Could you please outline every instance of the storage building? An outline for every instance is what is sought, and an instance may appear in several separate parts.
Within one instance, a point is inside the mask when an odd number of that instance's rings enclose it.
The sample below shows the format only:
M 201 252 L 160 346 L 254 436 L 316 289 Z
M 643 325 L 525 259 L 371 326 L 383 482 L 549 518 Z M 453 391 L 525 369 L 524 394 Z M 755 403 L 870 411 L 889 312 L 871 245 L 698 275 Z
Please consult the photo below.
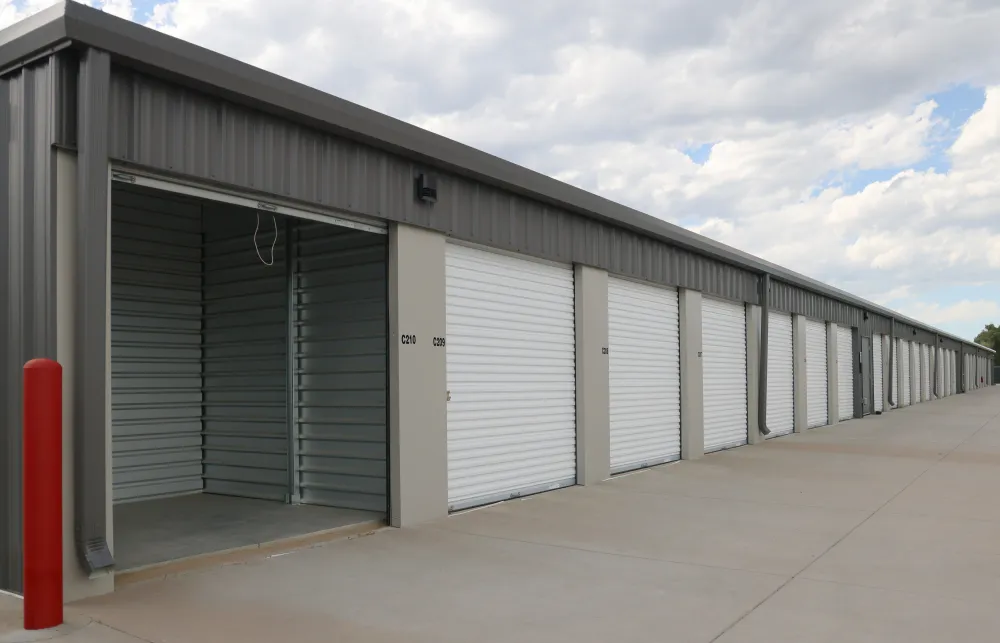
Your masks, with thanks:
M 67 600 L 110 591 L 119 575 L 169 559 L 355 524 L 414 525 L 463 510 L 749 444 L 965 392 L 992 383 L 991 351 L 807 277 L 453 141 L 71 1 L 42 12 L 0 33 L 0 332 L 0 588 L 18 590 L 21 582 L 21 367 L 29 358 L 49 357 L 63 364 Z

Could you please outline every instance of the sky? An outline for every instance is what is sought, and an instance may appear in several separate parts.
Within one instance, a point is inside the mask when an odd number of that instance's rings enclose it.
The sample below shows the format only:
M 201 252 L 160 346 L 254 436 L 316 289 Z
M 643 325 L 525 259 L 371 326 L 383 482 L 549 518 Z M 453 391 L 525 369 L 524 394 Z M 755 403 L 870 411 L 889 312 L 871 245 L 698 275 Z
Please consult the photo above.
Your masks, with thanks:
M 994 0 L 461 0 L 85 0 L 89 4 L 423 127 L 680 225 L 970 339 L 988 323 L 1000 323 L 1000 35 L 1000 2 Z M 50 0 L 0 0 L 0 27 L 54 3 Z

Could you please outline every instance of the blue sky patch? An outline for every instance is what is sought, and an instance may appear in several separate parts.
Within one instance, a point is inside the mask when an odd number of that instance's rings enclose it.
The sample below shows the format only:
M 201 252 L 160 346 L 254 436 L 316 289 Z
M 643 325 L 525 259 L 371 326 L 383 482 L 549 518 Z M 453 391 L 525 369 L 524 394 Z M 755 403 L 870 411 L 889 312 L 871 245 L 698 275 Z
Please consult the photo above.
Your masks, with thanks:
M 691 160 L 700 165 L 703 165 L 707 161 L 714 146 L 714 143 L 705 143 L 695 147 L 684 150 L 684 152 Z
M 152 15 L 153 8 L 158 4 L 157 0 L 133 0 L 133 6 L 135 10 L 135 19 L 137 22 L 144 23 L 149 20 Z

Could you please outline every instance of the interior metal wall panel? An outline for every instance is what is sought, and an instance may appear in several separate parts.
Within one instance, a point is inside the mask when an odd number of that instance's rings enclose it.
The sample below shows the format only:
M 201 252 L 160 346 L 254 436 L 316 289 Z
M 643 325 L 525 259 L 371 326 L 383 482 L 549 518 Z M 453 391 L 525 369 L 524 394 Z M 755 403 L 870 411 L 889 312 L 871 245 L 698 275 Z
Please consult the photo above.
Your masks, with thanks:
M 201 207 L 198 203 L 116 187 L 112 194 L 111 261 L 112 436 L 113 502 L 142 500 L 202 491 L 202 248 Z
M 612 474 L 680 459 L 680 362 L 678 293 L 676 289 L 642 284 L 610 276 L 608 285 L 609 386 L 610 420 L 610 463 Z
M 748 436 L 748 420 L 746 322 L 746 310 L 744 305 L 708 298 L 703 298 L 702 303 L 702 326 L 704 417 L 704 449 L 705 453 L 746 444 Z
M 448 243 L 446 253 L 446 313 L 448 410 L 447 414 L 448 500 L 450 511 L 570 485 L 576 481 L 575 297 L 573 271 L 570 267 L 547 264 Z
M 807 424 L 810 429 L 828 424 L 828 397 L 829 393 L 828 378 L 827 328 L 824 322 L 810 319 L 806 319 L 807 408 Z
M 279 217 L 214 202 L 204 202 L 204 332 L 203 355 L 204 391 L 204 472 L 206 492 L 261 499 L 284 500 L 288 497 L 287 357 L 288 299 L 284 221 Z
M 768 331 L 767 396 L 766 423 L 770 433 L 768 438 L 791 434 L 794 430 L 794 370 L 793 347 L 793 324 L 791 315 L 769 310 Z
M 463 240 L 567 264 L 581 263 L 649 282 L 691 288 L 726 299 L 759 303 L 759 279 L 756 273 L 651 238 L 631 230 L 592 219 L 454 174 L 440 172 L 438 202 L 429 208 L 414 200 L 414 177 L 424 170 L 420 165 L 361 144 L 339 138 L 121 68 L 114 69 L 111 96 L 111 148 L 114 159 L 174 173 L 433 229 Z
M 0 386 L 0 589 L 20 592 L 22 585 L 21 483 L 22 469 L 22 369 L 25 362 L 37 357 L 56 358 L 55 221 L 55 162 L 51 124 L 56 110 L 56 66 L 51 57 L 0 77 L 0 267 Z
M 294 405 L 296 476 L 297 495 L 302 503 L 387 512 L 387 257 L 387 236 L 303 221 L 292 226 L 292 246 L 295 306 Z
M 884 356 L 883 335 L 877 334 L 873 336 L 873 376 L 874 406 L 875 412 L 879 413 L 884 411 L 884 399 L 885 395 L 884 376 Z
M 843 421 L 854 418 L 854 377 L 852 339 L 852 329 L 842 326 L 836 326 L 837 344 L 838 402 L 838 419 Z

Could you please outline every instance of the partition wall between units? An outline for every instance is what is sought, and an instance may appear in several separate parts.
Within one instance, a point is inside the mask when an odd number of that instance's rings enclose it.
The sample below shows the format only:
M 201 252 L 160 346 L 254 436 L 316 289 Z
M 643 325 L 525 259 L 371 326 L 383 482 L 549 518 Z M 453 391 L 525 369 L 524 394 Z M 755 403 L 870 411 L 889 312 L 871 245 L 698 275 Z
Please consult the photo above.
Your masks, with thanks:
M 71 1 L 43 11 L 0 33 L 0 214 L 0 261 L 10 268 L 0 280 L 0 354 L 5 376 L 0 392 L 0 588 L 18 592 L 21 582 L 21 365 L 33 357 L 52 357 L 64 365 L 66 600 L 113 591 L 116 580 L 178 559 L 317 533 L 357 533 L 383 525 L 409 527 L 472 508 L 752 444 L 972 390 L 991 383 L 992 352 L 828 285 L 466 146 Z

